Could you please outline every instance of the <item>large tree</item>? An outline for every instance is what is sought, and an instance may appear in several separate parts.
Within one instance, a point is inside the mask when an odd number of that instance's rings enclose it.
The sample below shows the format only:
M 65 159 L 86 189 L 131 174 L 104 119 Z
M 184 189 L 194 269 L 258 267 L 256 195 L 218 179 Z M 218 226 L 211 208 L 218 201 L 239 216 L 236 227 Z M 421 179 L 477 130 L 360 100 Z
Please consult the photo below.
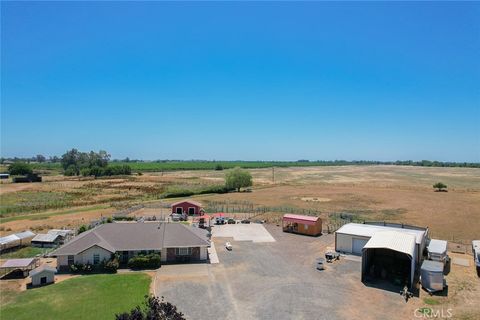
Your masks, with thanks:
M 25 175 L 32 174 L 32 169 L 30 165 L 24 162 L 15 162 L 9 166 L 8 171 L 11 175 Z
M 227 188 L 230 188 L 235 189 L 239 192 L 241 188 L 252 186 L 252 177 L 250 173 L 246 170 L 239 168 L 241 167 L 237 167 L 235 168 L 230 170 L 226 172 L 225 177 L 225 183 Z
M 84 152 L 80 152 L 76 149 L 71 149 L 62 155 L 61 162 L 63 167 L 65 171 L 65 175 L 79 175 L 82 170 L 86 168 L 89 169 L 96 167 L 102 168 L 106 168 L 110 159 L 110 154 L 103 150 L 101 150 L 97 153 L 91 150 L 89 153 Z
M 183 313 L 178 311 L 176 306 L 168 302 L 164 301 L 164 297 L 159 298 L 152 296 L 145 296 L 146 300 L 143 307 L 142 306 L 138 306 L 133 309 L 129 312 L 125 312 L 121 314 L 116 314 L 116 320 L 185 320 Z

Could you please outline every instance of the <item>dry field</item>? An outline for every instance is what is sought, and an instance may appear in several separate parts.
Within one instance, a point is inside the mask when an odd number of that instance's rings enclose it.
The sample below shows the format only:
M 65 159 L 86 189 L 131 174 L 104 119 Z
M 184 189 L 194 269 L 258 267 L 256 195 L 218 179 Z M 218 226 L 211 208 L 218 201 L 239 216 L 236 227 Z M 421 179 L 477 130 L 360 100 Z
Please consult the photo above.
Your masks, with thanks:
M 430 227 L 433 236 L 445 239 L 467 242 L 480 236 L 480 169 L 460 168 L 437 168 L 390 166 L 342 166 L 338 167 L 321 167 L 258 169 L 250 170 L 254 178 L 253 192 L 247 192 L 196 196 L 195 198 L 207 202 L 243 203 L 248 202 L 255 206 L 284 206 L 317 210 L 325 218 L 332 212 L 345 212 L 355 214 L 362 219 L 396 221 Z M 9 213 L 2 213 L 1 234 L 29 228 L 73 226 L 110 214 L 119 208 L 139 203 L 164 201 L 168 203 L 173 200 L 159 200 L 162 193 L 171 186 L 190 188 L 223 183 L 224 171 L 180 171 L 178 172 L 154 173 L 115 179 L 100 179 L 68 178 L 60 176 L 47 176 L 43 183 L 23 184 L 1 183 L 0 188 L 0 197 L 2 209 L 9 206 Z M 432 186 L 438 180 L 448 185 L 448 192 L 434 192 Z M 154 214 L 157 209 L 150 209 L 138 214 Z M 52 202 L 43 203 L 45 198 Z

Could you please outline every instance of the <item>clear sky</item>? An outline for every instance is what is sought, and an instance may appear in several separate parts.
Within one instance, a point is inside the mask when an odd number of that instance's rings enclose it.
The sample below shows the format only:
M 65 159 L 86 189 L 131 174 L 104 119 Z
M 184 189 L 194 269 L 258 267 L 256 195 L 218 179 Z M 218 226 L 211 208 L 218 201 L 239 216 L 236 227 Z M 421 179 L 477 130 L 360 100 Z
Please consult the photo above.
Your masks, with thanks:
M 332 159 L 480 161 L 480 3 L 417 2 L 327 3 L 217 2 L 205 3 L 117 2 L 1 2 L 1 156 L 59 155 L 73 146 L 83 151 L 106 149 L 115 158 L 168 159 L 264 160 Z

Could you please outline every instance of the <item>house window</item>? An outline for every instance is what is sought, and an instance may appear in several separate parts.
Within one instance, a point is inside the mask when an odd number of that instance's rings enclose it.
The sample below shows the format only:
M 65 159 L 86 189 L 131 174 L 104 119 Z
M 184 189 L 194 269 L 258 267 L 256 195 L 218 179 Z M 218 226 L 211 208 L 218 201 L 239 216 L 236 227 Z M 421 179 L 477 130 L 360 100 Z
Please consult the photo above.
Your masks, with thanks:
M 74 256 L 72 255 L 68 255 L 67 260 L 67 264 L 69 265 L 73 265 L 74 263 Z
M 94 254 L 93 257 L 93 264 L 99 264 L 100 260 L 100 255 L 98 254 Z
M 308 230 L 308 226 L 309 227 L 306 223 L 304 226 L 305 231 L 306 230 Z
M 191 248 L 176 248 L 176 255 L 180 256 L 184 256 L 191 255 Z

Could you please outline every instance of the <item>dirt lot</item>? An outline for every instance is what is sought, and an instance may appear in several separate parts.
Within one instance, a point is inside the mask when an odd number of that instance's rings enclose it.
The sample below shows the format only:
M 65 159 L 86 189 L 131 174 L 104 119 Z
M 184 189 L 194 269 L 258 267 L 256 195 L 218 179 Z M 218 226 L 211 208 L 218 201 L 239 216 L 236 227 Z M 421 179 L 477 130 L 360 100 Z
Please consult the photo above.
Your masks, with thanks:
M 450 285 L 448 297 L 431 297 L 421 291 L 419 296 L 406 303 L 398 292 L 387 291 L 366 286 L 360 282 L 361 262 L 344 259 L 327 265 L 327 269 L 321 272 L 314 270 L 315 257 L 323 256 L 326 247 L 333 246 L 333 235 L 325 235 L 317 238 L 283 233 L 278 226 L 267 225 L 267 229 L 277 241 L 269 243 L 256 243 L 248 241 L 235 241 L 231 238 L 214 238 L 220 262 L 214 265 L 204 264 L 174 265 L 163 266 L 158 270 L 156 281 L 156 294 L 161 295 L 176 305 L 191 319 L 356 319 L 360 317 L 364 319 L 415 319 L 414 313 L 417 308 L 428 307 L 434 310 L 452 308 L 455 319 L 474 319 L 478 309 L 473 301 L 480 299 L 480 281 L 474 278 L 473 268 L 458 267 L 454 266 L 451 273 L 447 278 Z M 234 249 L 230 252 L 226 251 L 223 245 L 226 240 L 232 242 Z M 436 305 L 430 305 L 425 302 L 425 298 Z
M 480 169 L 462 168 L 436 168 L 393 166 L 342 166 L 334 167 L 280 168 L 250 170 L 254 179 L 253 192 L 246 192 L 194 197 L 202 202 L 242 203 L 247 202 L 254 206 L 284 206 L 317 210 L 326 219 L 331 212 L 342 212 L 353 213 L 364 219 L 395 221 L 430 227 L 433 237 L 467 243 L 480 235 L 480 186 Z M 59 201 L 63 208 L 55 209 L 15 212 L 11 213 L 22 218 L 1 223 L 0 235 L 29 228 L 42 226 L 69 227 L 112 213 L 119 207 L 150 201 L 163 201 L 167 203 L 175 200 L 157 200 L 162 190 L 169 185 L 194 188 L 200 185 L 218 184 L 223 182 L 224 171 L 182 171 L 180 172 L 153 173 L 116 179 L 100 179 L 68 178 L 60 176 L 48 176 L 43 183 L 23 184 L 1 183 L 0 188 L 0 198 L 2 205 L 19 205 L 19 201 L 12 194 L 17 195 L 23 200 L 22 205 L 35 207 L 33 202 L 43 200 L 42 193 L 55 204 Z M 447 184 L 449 192 L 433 192 L 432 184 L 439 181 Z M 144 208 L 138 215 L 157 214 L 161 210 Z M 97 205 L 105 206 L 102 210 L 82 211 L 87 207 L 92 207 Z M 69 211 L 69 214 L 56 215 L 55 210 L 59 212 Z M 53 213 L 47 217 L 42 216 L 45 212 Z M 35 192 L 42 192 L 39 197 Z M 52 205 L 48 202 L 41 205 Z

